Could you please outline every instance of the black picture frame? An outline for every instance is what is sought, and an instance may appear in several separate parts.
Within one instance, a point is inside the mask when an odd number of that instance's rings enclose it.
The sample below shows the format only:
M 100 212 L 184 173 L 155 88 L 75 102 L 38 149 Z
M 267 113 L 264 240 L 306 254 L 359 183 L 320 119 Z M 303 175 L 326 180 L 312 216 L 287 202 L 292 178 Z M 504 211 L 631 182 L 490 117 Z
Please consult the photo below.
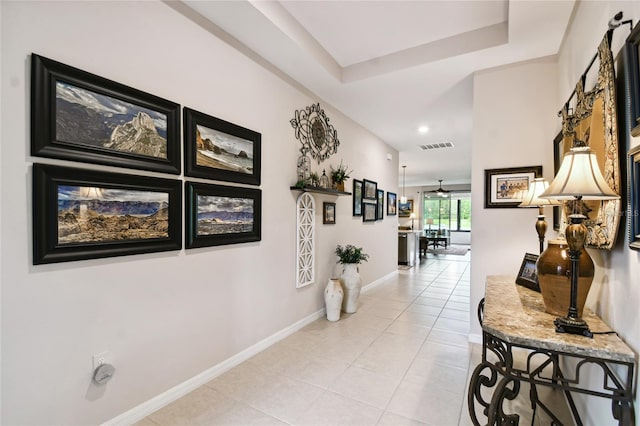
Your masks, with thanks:
M 261 134 L 257 132 L 186 107 L 183 109 L 184 121 L 184 137 L 185 171 L 186 176 L 256 185 L 260 185 L 261 177 Z
M 393 216 L 397 215 L 397 194 L 392 192 L 387 192 L 387 198 L 386 196 L 387 204 L 387 216 Z
M 406 203 L 399 202 L 398 205 L 398 216 L 401 217 L 410 217 L 412 212 L 413 212 L 413 199 L 407 199 Z
M 362 195 L 363 200 L 372 200 L 375 202 L 377 199 L 377 182 L 366 179 L 363 179 L 363 197 Z
M 33 169 L 33 265 L 175 250 L 182 249 L 182 189 L 180 180 L 174 180 L 40 164 L 35 163 Z
M 629 248 L 635 250 L 640 250 L 640 145 L 628 151 L 627 157 L 628 195 L 628 205 L 627 209 L 628 225 Z
M 527 190 L 531 181 L 537 177 L 542 177 L 542 166 L 528 166 L 524 167 L 493 169 L 489 169 L 485 170 L 485 208 L 516 208 L 523 200 L 516 195 L 522 190 Z
M 201 183 L 199 182 L 185 181 L 185 230 L 186 240 L 185 245 L 186 249 L 244 243 L 261 241 L 261 209 L 262 193 L 260 189 Z M 220 209 L 233 207 L 233 211 Z M 204 232 L 208 228 L 212 232 Z M 244 206 L 244 210 L 238 210 Z
M 68 160 L 176 174 L 181 173 L 180 120 L 180 105 L 159 97 L 33 53 L 31 57 L 31 155 L 35 156 Z
M 363 200 L 362 209 L 363 207 L 363 215 L 362 213 L 363 222 L 375 222 L 377 219 L 377 203 L 370 200 L 367 203 L 367 200 Z
M 625 49 L 629 59 L 629 75 L 628 79 L 629 83 L 631 96 L 630 103 L 630 117 L 631 121 L 630 126 L 632 136 L 640 136 L 640 25 L 636 24 L 627 38 L 625 42 Z
M 323 202 L 323 224 L 336 224 L 336 203 L 332 202 Z
M 539 256 L 535 254 L 525 253 L 521 266 L 516 279 L 516 283 L 523 286 L 535 291 L 540 292 L 540 289 L 538 280 L 536 263 Z
M 352 216 L 362 216 L 362 211 L 363 181 L 355 179 L 353 179 L 353 183 L 352 206 Z
M 376 195 L 377 193 L 376 200 L 376 220 L 383 220 L 384 216 L 384 207 L 385 203 L 384 190 L 378 189 L 377 188 Z

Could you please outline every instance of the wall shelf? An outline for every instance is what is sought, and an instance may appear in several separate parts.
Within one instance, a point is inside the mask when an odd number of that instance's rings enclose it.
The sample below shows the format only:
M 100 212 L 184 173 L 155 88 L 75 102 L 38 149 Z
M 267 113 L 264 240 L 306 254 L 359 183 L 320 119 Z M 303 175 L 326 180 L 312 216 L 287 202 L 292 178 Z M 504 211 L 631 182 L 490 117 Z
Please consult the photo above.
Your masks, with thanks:
M 292 190 L 304 192 L 308 192 L 339 196 L 344 195 L 351 195 L 351 192 L 340 191 L 335 189 L 325 188 L 310 186 L 301 187 L 291 186 L 290 189 Z

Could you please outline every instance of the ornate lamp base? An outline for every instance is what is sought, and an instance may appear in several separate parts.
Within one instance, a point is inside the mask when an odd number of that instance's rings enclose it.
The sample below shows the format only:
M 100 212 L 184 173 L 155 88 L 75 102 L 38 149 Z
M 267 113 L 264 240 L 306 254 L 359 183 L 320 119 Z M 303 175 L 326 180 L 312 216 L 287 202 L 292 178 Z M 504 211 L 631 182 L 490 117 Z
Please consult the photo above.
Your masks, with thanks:
M 561 333 L 565 333 L 581 335 L 586 337 L 593 338 L 593 334 L 590 330 L 586 322 L 580 318 L 574 319 L 567 317 L 559 317 L 555 319 L 554 323 L 556 327 L 556 332 Z

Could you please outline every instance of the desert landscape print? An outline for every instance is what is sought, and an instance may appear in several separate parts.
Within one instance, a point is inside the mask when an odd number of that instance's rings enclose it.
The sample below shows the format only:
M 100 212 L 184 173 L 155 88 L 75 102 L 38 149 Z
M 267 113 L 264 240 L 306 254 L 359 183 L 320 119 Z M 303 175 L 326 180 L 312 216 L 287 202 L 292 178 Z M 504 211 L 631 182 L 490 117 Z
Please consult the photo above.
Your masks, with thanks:
M 200 125 L 196 125 L 196 164 L 200 166 L 225 170 L 248 174 L 253 174 L 254 168 L 254 151 L 253 153 L 254 142 L 244 139 Z
M 157 158 L 167 158 L 167 116 L 159 112 L 63 82 L 57 81 L 56 86 L 56 140 L 71 143 Z
M 218 196 L 207 196 L 199 195 L 197 198 L 197 232 L 198 236 L 211 235 L 232 234 L 252 232 L 254 224 L 254 200 L 249 198 L 238 198 Z
M 169 194 L 161 192 L 112 189 L 97 187 L 79 186 L 62 186 L 58 187 L 58 244 L 69 244 L 160 239 L 169 237 Z

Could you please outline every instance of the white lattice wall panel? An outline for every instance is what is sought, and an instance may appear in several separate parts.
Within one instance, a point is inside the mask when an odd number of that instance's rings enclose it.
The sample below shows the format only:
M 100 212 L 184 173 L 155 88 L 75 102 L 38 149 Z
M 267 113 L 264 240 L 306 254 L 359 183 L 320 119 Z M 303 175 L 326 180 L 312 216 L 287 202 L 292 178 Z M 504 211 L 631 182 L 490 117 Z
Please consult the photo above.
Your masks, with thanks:
M 308 193 L 304 192 L 299 195 L 297 202 L 297 233 L 296 237 L 297 249 L 296 282 L 296 287 L 299 288 L 308 285 L 313 284 L 315 277 L 315 252 L 314 248 L 315 244 L 315 202 L 313 196 Z

